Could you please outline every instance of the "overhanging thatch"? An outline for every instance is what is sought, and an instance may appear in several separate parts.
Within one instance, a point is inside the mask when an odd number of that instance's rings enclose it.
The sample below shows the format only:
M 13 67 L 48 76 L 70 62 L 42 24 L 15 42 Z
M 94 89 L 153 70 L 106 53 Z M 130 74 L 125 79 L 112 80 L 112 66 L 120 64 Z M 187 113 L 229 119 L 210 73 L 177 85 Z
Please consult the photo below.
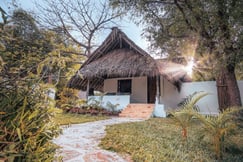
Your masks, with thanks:
M 92 79 L 97 77 L 104 78 L 125 77 L 146 76 L 155 76 L 158 72 L 155 60 L 153 58 L 144 56 L 133 51 L 133 50 L 123 48 L 121 49 L 114 50 L 110 52 L 102 57 L 97 59 L 94 61 L 87 64 L 80 69 L 80 73 L 86 78 Z

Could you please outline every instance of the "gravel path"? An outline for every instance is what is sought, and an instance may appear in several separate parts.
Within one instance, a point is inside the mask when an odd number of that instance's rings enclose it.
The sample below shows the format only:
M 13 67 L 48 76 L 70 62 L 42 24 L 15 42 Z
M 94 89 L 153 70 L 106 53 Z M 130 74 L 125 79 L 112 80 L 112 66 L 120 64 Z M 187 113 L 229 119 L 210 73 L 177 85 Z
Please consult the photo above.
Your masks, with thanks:
M 105 129 L 106 125 L 111 125 L 120 123 L 129 122 L 142 121 L 141 119 L 121 118 L 111 118 L 111 119 L 92 122 L 80 124 L 75 124 L 70 126 L 63 129 L 63 133 L 58 137 L 53 142 L 62 147 L 57 154 L 62 156 L 64 162 L 125 162 L 132 161 L 127 158 L 121 156 L 114 152 L 112 152 L 99 148 L 98 145 L 100 141 L 105 135 Z

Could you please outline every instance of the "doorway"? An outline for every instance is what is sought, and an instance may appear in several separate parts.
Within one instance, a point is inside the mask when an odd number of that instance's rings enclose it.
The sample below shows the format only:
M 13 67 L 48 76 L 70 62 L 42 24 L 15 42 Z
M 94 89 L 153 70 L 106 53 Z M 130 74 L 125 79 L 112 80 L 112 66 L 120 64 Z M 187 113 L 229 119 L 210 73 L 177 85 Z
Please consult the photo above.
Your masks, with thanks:
M 156 78 L 155 76 L 153 77 L 147 77 L 147 94 L 148 98 L 147 102 L 150 103 L 155 103 L 156 95 Z

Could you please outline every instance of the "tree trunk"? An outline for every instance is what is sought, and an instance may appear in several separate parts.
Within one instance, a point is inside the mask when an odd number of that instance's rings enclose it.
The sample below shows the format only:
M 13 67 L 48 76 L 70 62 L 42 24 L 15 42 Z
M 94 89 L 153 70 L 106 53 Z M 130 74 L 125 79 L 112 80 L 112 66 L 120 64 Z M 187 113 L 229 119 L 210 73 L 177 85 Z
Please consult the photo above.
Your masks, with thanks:
M 226 76 L 226 83 L 228 87 L 227 91 L 228 93 L 229 98 L 228 98 L 229 100 L 229 104 L 230 102 L 229 106 L 242 106 L 240 93 L 238 85 L 235 74 L 235 69 L 230 67 L 230 66 L 227 67 Z
M 222 111 L 229 107 L 236 106 L 242 106 L 240 93 L 237 81 L 235 75 L 234 70 L 235 69 L 229 66 L 228 66 L 226 67 L 222 67 L 219 75 L 217 78 L 216 83 L 217 83 L 218 101 L 220 111 Z
M 221 67 L 221 70 L 217 78 L 216 79 L 217 88 L 218 98 L 219 109 L 221 112 L 227 108 L 228 106 L 229 108 L 229 102 L 228 97 L 229 97 L 227 92 L 227 88 L 225 76 L 225 72 Z
M 52 84 L 52 76 L 51 72 L 48 76 L 48 83 L 51 84 Z

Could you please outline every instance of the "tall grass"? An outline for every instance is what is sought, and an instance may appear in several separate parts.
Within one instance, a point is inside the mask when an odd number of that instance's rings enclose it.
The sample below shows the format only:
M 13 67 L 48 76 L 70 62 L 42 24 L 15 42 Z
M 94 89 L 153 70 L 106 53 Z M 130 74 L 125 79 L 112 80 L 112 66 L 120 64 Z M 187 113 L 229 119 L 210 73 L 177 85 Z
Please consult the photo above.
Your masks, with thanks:
M 188 129 L 189 132 L 187 141 L 186 143 L 182 140 L 179 126 L 173 124 L 173 120 L 169 118 L 155 118 L 143 122 L 127 123 L 119 124 L 106 127 L 106 136 L 101 140 L 100 146 L 105 149 L 114 151 L 118 152 L 122 154 L 129 154 L 135 162 L 145 161 L 148 162 L 166 162 L 170 161 L 177 162 L 189 162 L 193 161 L 204 162 L 217 162 L 219 159 L 216 158 L 211 137 L 209 136 L 202 135 L 203 127 L 202 123 L 195 121 Z M 223 157 L 222 156 L 222 161 L 227 162 L 233 161 L 236 162 L 241 162 L 243 158 L 243 130 L 236 130 L 235 134 L 228 136 L 225 140 L 225 146 L 226 150 Z
M 0 93 L 0 112 L 1 110 L 0 119 L 0 158 L 5 158 L 9 161 L 53 161 L 56 147 L 51 141 L 54 137 L 58 135 L 60 131 L 57 125 L 53 122 L 53 118 L 55 113 L 53 108 L 50 107 L 50 100 L 46 100 L 43 98 L 47 97 L 41 92 L 37 90 L 35 91 L 31 91 L 25 87 L 23 87 L 17 91 L 13 91 L 10 89 L 4 93 Z
M 191 96 L 182 103 L 181 109 L 175 112 L 172 112 L 172 117 L 163 119 L 151 119 L 147 121 L 134 123 L 114 125 L 107 128 L 107 134 L 100 144 L 103 148 L 129 154 L 131 155 L 134 161 L 145 161 L 150 162 L 157 161 L 164 162 L 171 161 L 175 162 L 194 161 L 204 161 L 217 162 L 221 161 L 228 162 L 232 161 L 241 162 L 243 158 L 243 129 L 239 127 L 238 120 L 235 120 L 237 115 L 241 109 L 229 109 L 221 113 L 217 116 L 207 116 L 199 114 L 196 108 L 196 102 L 207 94 L 200 91 L 200 93 L 196 93 Z

